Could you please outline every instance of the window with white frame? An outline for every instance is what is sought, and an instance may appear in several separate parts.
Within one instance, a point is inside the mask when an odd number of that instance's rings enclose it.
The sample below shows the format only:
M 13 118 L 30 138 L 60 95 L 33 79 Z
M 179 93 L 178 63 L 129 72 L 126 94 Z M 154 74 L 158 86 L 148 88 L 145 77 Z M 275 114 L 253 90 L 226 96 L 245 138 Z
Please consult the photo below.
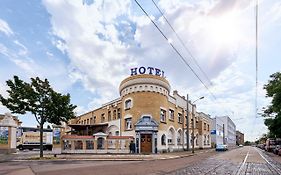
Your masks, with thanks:
M 178 113 L 178 123 L 182 123 L 182 114 L 180 113 Z
M 132 128 L 132 119 L 131 118 L 127 118 L 126 120 L 125 118 L 125 122 L 126 130 L 131 130 Z
M 160 109 L 160 121 L 162 122 L 166 122 L 166 111 L 164 109 Z
M 125 110 L 132 108 L 132 100 L 131 99 L 127 99 L 125 102 Z
M 178 132 L 177 139 L 177 144 L 180 145 L 182 144 L 182 137 L 181 132 Z
M 169 110 L 169 120 L 174 120 L 174 110 L 170 109 Z

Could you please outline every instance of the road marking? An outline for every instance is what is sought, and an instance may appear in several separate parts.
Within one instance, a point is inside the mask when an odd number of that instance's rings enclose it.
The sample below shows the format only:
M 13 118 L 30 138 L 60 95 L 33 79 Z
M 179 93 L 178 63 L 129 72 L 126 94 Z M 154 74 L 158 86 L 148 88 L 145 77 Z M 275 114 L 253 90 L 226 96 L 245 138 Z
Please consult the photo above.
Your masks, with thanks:
M 259 154 L 271 167 L 280 175 L 281 175 L 281 173 L 279 169 L 277 169 L 277 167 L 273 164 L 268 161 L 260 152 L 260 151 L 256 149 L 258 148 L 255 148 L 256 150 Z
M 241 172 L 246 162 L 249 155 L 249 150 L 251 149 L 248 149 L 247 155 L 245 157 L 237 173 L 236 174 L 236 175 L 240 175 Z

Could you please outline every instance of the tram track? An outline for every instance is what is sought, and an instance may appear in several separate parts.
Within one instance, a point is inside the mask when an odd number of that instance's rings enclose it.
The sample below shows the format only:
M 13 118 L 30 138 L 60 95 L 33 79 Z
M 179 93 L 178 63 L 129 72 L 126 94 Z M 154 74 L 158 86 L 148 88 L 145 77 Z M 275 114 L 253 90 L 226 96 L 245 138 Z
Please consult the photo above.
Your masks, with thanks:
M 249 156 L 249 152 L 247 152 L 247 154 L 244 159 L 242 163 L 241 163 L 237 172 L 235 175 L 240 175 L 257 174 L 275 175 L 281 175 L 281 170 L 279 166 L 281 165 L 277 163 L 268 156 L 263 154 L 261 151 L 256 148 L 255 149 L 256 151 L 262 159 L 263 161 L 264 159 L 264 163 L 259 163 L 251 162 L 247 161 Z

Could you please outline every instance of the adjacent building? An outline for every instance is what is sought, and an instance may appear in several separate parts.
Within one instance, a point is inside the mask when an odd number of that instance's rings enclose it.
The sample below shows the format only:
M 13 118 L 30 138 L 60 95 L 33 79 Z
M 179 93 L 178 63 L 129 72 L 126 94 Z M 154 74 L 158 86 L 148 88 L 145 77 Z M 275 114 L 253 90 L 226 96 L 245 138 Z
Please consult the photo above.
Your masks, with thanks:
M 227 116 L 223 116 L 219 117 L 216 117 L 212 119 L 212 125 L 211 123 L 212 129 L 211 134 L 212 146 L 214 146 L 220 144 L 225 144 L 231 147 L 236 145 L 236 126 L 232 120 Z
M 236 144 L 239 145 L 244 145 L 244 133 L 241 132 L 237 130 L 236 133 Z
M 78 148 L 85 150 L 82 152 L 87 152 L 87 147 L 99 150 L 107 150 L 107 152 L 114 152 L 116 147 L 120 148 L 119 151 L 128 146 L 130 141 L 134 141 L 136 146 L 136 153 L 148 153 L 169 152 L 187 149 L 187 141 L 190 149 L 192 144 L 191 136 L 194 130 L 194 136 L 195 148 L 206 148 L 211 147 L 210 135 L 211 121 L 210 116 L 201 112 L 196 112 L 196 106 L 187 101 L 185 97 L 180 95 L 174 90 L 171 96 L 171 86 L 164 76 L 164 72 L 157 68 L 145 67 L 131 69 L 131 75 L 121 82 L 119 88 L 120 97 L 103 105 L 99 108 L 88 112 L 70 121 L 68 125 L 72 128 L 70 136 L 64 137 L 64 142 L 72 144 L 72 149 Z M 73 146 L 75 138 L 81 139 L 80 146 Z M 188 118 L 187 122 L 187 105 L 189 105 Z M 189 135 L 186 135 L 188 127 Z M 91 146 L 88 144 L 94 144 Z

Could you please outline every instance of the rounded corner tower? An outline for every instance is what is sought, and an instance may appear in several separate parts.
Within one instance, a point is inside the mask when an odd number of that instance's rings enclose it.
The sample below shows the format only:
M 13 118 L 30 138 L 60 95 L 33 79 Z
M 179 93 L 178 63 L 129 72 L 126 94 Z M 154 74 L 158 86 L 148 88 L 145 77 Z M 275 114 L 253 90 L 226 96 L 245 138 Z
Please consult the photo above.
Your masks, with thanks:
M 157 153 L 157 135 L 158 131 L 162 129 L 160 123 L 161 109 L 168 110 L 169 106 L 168 98 L 170 93 L 171 88 L 169 82 L 163 77 L 158 75 L 148 74 L 135 74 L 137 75 L 132 75 L 126 78 L 120 83 L 119 90 L 123 110 L 122 111 L 122 118 L 124 119 L 125 123 L 121 125 L 121 129 L 124 131 L 124 135 L 135 135 L 137 152 L 148 152 Z

